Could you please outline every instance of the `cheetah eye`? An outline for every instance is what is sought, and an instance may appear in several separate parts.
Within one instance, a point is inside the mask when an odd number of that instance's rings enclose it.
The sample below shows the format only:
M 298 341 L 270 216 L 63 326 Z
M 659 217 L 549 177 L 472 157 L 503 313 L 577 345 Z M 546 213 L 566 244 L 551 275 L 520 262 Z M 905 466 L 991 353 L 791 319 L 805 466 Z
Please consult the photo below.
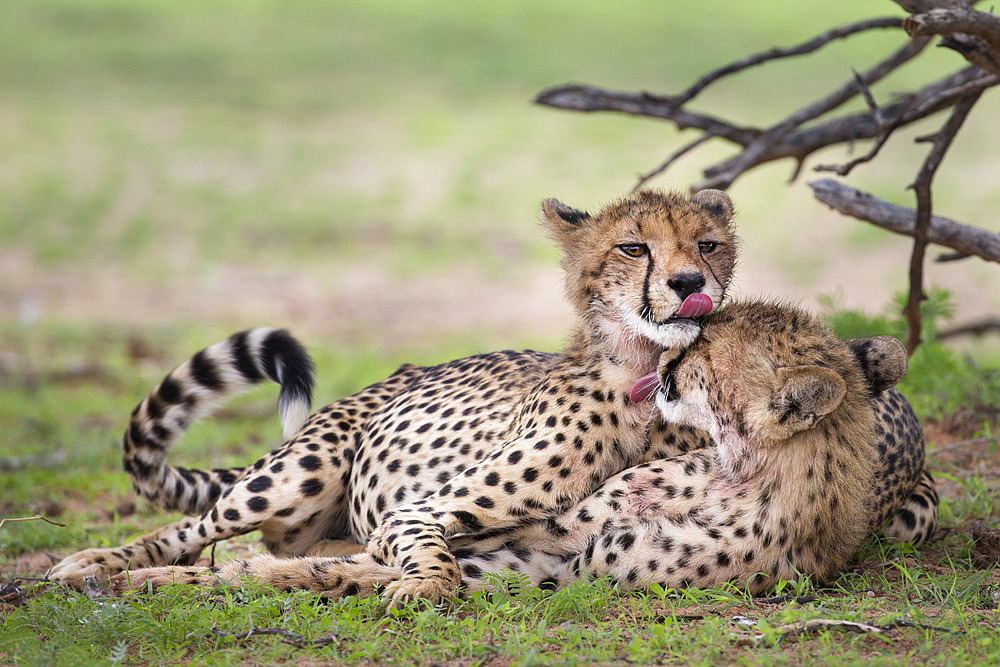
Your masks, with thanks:
M 711 254 L 716 251 L 721 244 L 717 242 L 711 241 L 698 242 L 698 246 L 700 253 L 706 255 Z
M 642 244 L 621 244 L 616 247 L 626 255 L 632 257 L 640 257 L 646 254 L 648 250 L 646 246 Z

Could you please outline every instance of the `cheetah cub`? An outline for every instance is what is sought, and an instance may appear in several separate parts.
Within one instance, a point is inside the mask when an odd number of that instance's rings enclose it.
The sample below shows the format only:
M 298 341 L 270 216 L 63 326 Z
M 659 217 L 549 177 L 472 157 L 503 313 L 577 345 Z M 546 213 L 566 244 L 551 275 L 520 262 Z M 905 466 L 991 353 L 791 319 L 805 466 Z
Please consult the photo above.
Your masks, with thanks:
M 526 573 L 534 585 L 561 586 L 585 576 L 610 576 L 623 588 L 640 588 L 654 582 L 666 587 L 709 586 L 735 581 L 755 594 L 802 572 L 819 582 L 827 581 L 847 566 L 872 528 L 870 507 L 874 497 L 877 460 L 876 422 L 869 386 L 856 353 L 812 316 L 796 308 L 768 303 L 735 303 L 705 318 L 700 339 L 680 354 L 665 353 L 660 366 L 661 387 L 655 399 L 664 421 L 703 429 L 711 435 L 715 447 L 637 466 L 612 477 L 579 506 L 546 527 L 536 526 L 494 550 L 474 537 L 453 544 L 467 590 L 488 587 L 482 573 L 505 568 Z M 881 359 L 883 383 L 890 386 L 903 377 L 907 354 L 897 339 L 881 337 L 866 340 L 868 358 Z

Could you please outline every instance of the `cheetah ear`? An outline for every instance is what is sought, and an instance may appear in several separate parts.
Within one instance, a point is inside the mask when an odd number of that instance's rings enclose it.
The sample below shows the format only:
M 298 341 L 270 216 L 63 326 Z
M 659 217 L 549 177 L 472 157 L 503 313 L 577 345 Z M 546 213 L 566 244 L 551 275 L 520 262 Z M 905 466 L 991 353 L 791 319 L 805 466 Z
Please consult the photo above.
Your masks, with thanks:
M 712 215 L 727 221 L 731 221 L 734 215 L 734 207 L 731 199 L 728 194 L 720 190 L 714 189 L 705 189 L 698 192 L 691 196 L 690 200 L 695 203 L 701 206 Z
M 832 412 L 841 404 L 846 392 L 846 384 L 841 376 L 829 368 L 813 365 L 794 366 L 777 369 L 778 389 L 769 407 L 773 412 L 772 416 L 775 429 L 785 437 L 809 428 L 824 416 Z
M 562 241 L 566 236 L 575 232 L 586 225 L 591 219 L 590 214 L 571 207 L 553 198 L 543 200 L 542 207 L 542 222 L 558 241 Z
M 896 385 L 906 373 L 908 361 L 906 350 L 901 342 L 891 336 L 880 336 L 876 337 L 851 339 L 844 342 L 856 356 L 873 396 Z

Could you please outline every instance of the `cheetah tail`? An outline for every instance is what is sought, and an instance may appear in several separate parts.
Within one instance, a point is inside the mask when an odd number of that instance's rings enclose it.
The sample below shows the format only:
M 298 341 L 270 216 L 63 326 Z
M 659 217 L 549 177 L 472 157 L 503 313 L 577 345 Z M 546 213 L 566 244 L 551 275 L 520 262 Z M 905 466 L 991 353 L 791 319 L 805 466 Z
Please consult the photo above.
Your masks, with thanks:
M 223 399 L 242 393 L 255 384 L 268 379 L 281 385 L 278 404 L 285 438 L 289 438 L 302 427 L 309 415 L 313 382 L 313 363 L 303 347 L 287 331 L 269 328 L 258 328 L 236 334 L 199 352 L 171 372 L 133 411 L 123 439 L 123 468 L 132 478 L 135 489 L 146 498 L 165 509 L 197 514 L 206 511 L 224 490 L 232 486 L 243 474 L 244 468 L 189 470 L 168 465 L 165 461 L 167 452 L 194 421 L 207 413 Z

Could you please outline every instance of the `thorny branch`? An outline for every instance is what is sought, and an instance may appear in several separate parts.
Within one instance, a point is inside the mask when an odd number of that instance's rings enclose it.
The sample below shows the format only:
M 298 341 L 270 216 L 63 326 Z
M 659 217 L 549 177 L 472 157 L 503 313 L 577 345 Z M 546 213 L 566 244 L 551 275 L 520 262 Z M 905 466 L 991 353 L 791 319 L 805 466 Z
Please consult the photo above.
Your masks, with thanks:
M 930 194 L 934 173 L 970 108 L 984 91 L 1000 83 L 1000 18 L 990 13 L 970 9 L 979 0 L 892 0 L 912 16 L 871 19 L 840 26 L 791 48 L 775 48 L 745 57 L 706 74 L 677 95 L 665 96 L 644 92 L 618 92 L 577 84 L 556 87 L 540 92 L 534 102 L 555 108 L 587 112 L 610 111 L 657 118 L 672 122 L 679 130 L 698 129 L 699 136 L 671 154 L 660 165 L 639 177 L 636 189 L 715 137 L 738 147 L 735 155 L 704 168 L 704 178 L 693 185 L 691 189 L 726 188 L 752 168 L 787 157 L 796 160 L 792 180 L 796 179 L 806 159 L 821 148 L 875 138 L 869 152 L 842 165 L 822 165 L 816 169 L 846 175 L 859 165 L 874 160 L 895 131 L 945 109 L 954 109 L 944 128 L 930 139 L 935 143 L 913 186 L 918 202 L 916 213 L 860 193 L 846 204 L 842 197 L 836 204 L 820 195 L 844 187 L 829 179 L 810 184 L 818 198 L 838 210 L 915 238 L 910 265 L 910 298 L 905 312 L 910 328 L 907 345 L 911 352 L 919 343 L 919 304 L 922 293 L 922 269 L 927 243 L 945 244 L 962 254 L 1000 262 L 1000 236 L 975 227 L 932 216 Z M 739 72 L 778 59 L 813 53 L 833 41 L 875 29 L 903 29 L 911 39 L 876 65 L 768 127 L 755 127 L 688 109 L 686 105 L 709 86 Z M 921 53 L 935 36 L 941 36 L 940 45 L 957 51 L 972 65 L 878 106 L 869 88 Z M 866 111 L 834 115 L 835 111 L 860 93 L 869 105 Z

